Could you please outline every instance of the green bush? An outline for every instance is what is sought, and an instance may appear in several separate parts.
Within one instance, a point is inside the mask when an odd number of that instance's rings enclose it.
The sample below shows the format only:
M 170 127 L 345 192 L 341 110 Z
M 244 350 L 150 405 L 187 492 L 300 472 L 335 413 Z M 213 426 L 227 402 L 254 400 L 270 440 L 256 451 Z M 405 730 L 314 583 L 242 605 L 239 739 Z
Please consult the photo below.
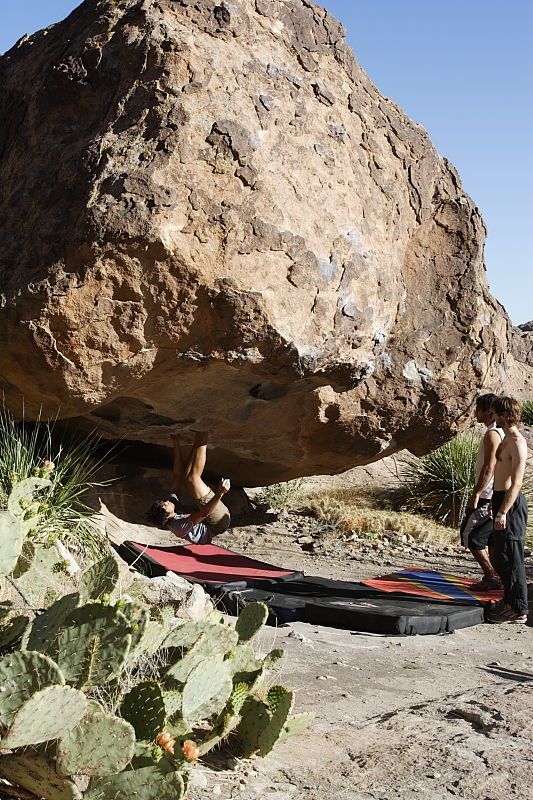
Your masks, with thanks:
M 522 403 L 522 418 L 523 424 L 529 426 L 533 426 L 533 400 L 529 400 Z
M 44 507 L 32 536 L 39 541 L 52 541 L 59 537 L 79 550 L 97 555 L 101 548 L 101 535 L 89 518 L 95 512 L 83 503 L 83 495 L 91 488 L 102 484 L 94 480 L 105 459 L 95 456 L 100 437 L 92 433 L 80 442 L 71 441 L 56 435 L 53 422 L 38 421 L 33 424 L 16 421 L 6 408 L 0 410 L 0 508 L 5 508 L 8 496 L 18 482 L 30 477 L 44 477 L 51 481 L 53 488 L 43 501 Z
M 404 506 L 406 510 L 428 515 L 439 522 L 456 527 L 461 520 L 474 485 L 477 454 L 481 437 L 475 432 L 465 432 L 426 456 L 406 458 L 401 466 L 401 477 L 404 483 L 407 496 Z

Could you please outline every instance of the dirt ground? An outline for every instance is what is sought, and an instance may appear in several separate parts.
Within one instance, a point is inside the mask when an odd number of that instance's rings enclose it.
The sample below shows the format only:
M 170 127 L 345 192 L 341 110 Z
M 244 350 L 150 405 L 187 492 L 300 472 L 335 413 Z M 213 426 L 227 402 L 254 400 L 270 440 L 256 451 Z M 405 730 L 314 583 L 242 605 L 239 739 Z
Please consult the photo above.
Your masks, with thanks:
M 532 765 L 533 715 L 533 628 L 521 624 L 482 625 L 439 636 L 400 637 L 366 634 L 298 623 L 263 630 L 256 644 L 265 652 L 274 646 L 285 648 L 286 656 L 276 680 L 297 689 L 296 711 L 314 711 L 315 723 L 304 733 L 278 746 L 267 758 L 239 761 L 219 752 L 206 767 L 196 770 L 191 796 L 195 800 L 210 798 L 249 800 L 404 800 L 464 798 L 468 800 L 533 799 Z M 271 562 L 327 577 L 355 580 L 407 566 L 423 566 L 465 575 L 477 575 L 473 562 L 455 547 L 438 548 L 392 540 L 382 551 L 344 540 L 332 535 L 314 534 L 307 518 L 285 512 L 279 519 L 233 529 L 218 540 L 220 544 Z M 528 576 L 533 581 L 533 559 L 528 555 Z

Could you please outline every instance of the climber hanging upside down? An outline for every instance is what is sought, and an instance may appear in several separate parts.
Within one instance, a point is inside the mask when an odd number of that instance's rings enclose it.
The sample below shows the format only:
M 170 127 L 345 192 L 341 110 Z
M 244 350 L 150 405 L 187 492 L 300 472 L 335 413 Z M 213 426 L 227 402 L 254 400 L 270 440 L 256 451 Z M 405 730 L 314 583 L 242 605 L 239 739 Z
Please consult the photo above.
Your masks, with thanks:
M 173 436 L 174 446 L 173 489 L 168 499 L 156 502 L 150 508 L 147 513 L 147 520 L 171 531 L 178 537 L 195 544 L 209 544 L 213 537 L 224 532 L 229 528 L 231 520 L 229 510 L 220 499 L 229 491 L 230 479 L 222 479 L 214 492 L 207 486 L 202 477 L 206 462 L 208 432 L 196 432 L 193 445 L 187 459 L 184 459 L 178 434 Z M 194 509 L 191 513 L 183 513 L 177 510 L 183 506 Z

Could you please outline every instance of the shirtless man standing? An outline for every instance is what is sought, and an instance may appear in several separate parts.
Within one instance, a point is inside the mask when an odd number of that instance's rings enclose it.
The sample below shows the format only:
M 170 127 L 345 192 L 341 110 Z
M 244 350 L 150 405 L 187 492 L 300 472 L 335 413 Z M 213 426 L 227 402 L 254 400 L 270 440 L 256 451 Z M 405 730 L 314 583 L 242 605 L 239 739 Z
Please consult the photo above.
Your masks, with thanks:
M 504 432 L 494 421 L 493 402 L 498 398 L 493 394 L 484 394 L 477 398 L 475 409 L 476 422 L 485 424 L 485 432 L 479 446 L 476 467 L 476 481 L 473 492 L 467 504 L 465 517 L 461 526 L 461 540 L 464 546 L 469 548 L 472 554 L 483 570 L 484 577 L 481 582 L 472 586 L 474 590 L 482 591 L 502 589 L 502 585 L 491 561 L 491 555 L 488 549 L 488 543 L 493 533 L 493 523 L 490 510 L 493 487 L 497 448 L 503 440 Z
M 515 622 L 526 623 L 528 613 L 527 590 L 524 556 L 524 546 L 527 523 L 527 501 L 520 491 L 522 485 L 527 455 L 527 443 L 517 427 L 521 419 L 521 406 L 515 399 L 503 396 L 496 399 L 492 405 L 496 422 L 505 431 L 505 437 L 498 447 L 496 454 L 497 461 L 494 474 L 494 489 L 492 499 L 492 508 L 494 523 L 494 529 L 490 543 L 493 548 L 493 563 L 502 581 L 504 589 L 504 598 L 489 613 L 489 621 L 494 623 Z

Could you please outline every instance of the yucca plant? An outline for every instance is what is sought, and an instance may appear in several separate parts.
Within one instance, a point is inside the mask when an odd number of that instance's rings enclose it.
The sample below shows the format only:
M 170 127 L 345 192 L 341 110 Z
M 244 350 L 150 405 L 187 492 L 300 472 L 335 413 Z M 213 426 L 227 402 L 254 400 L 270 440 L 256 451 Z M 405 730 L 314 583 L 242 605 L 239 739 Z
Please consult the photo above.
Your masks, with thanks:
M 100 552 L 102 536 L 89 517 L 95 512 L 84 503 L 83 496 L 90 488 L 104 485 L 96 480 L 96 475 L 106 459 L 96 455 L 100 439 L 96 433 L 91 433 L 79 442 L 58 435 L 54 421 L 46 421 L 39 419 L 35 423 L 17 422 L 9 411 L 4 408 L 0 410 L 0 507 L 4 507 L 9 493 L 17 482 L 33 476 L 46 477 L 52 482 L 51 490 L 45 501 L 42 515 L 33 533 L 33 537 L 40 541 L 52 541 L 59 536 L 66 544 L 70 543 L 78 550 L 96 554 Z
M 467 501 L 473 489 L 475 481 L 475 470 L 480 438 L 479 434 L 474 432 L 464 432 L 434 451 L 422 457 L 407 457 L 401 465 L 400 472 L 408 496 L 404 505 L 405 509 L 428 515 L 438 521 L 454 527 L 458 525 L 464 514 Z
M 529 426 L 533 426 L 533 400 L 529 400 L 522 403 L 522 418 L 523 424 Z

